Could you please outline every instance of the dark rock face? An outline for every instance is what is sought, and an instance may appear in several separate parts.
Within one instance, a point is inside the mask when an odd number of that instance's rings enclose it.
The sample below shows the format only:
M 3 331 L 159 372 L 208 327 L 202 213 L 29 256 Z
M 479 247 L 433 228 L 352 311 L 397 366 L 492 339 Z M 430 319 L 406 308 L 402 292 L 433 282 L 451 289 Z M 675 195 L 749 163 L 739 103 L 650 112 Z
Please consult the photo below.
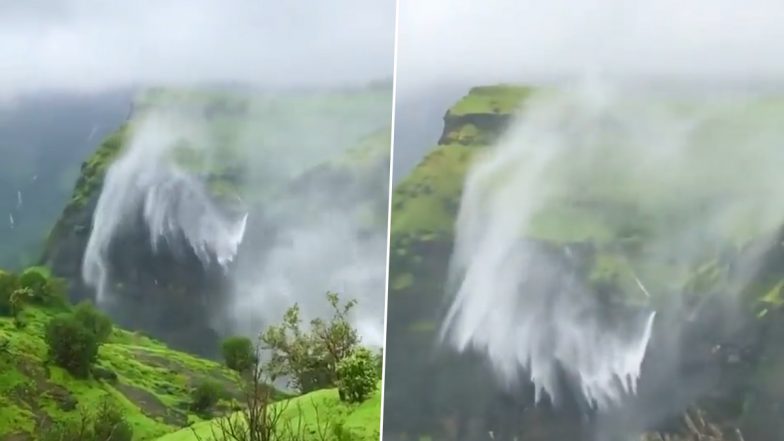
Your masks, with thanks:
M 81 266 L 92 226 L 92 217 L 98 198 L 98 194 L 94 194 L 84 206 L 78 206 L 74 204 L 69 204 L 58 221 L 50 234 L 43 259 L 43 263 L 49 266 L 55 275 L 67 279 L 70 283 L 70 295 L 72 300 L 77 302 L 86 299 L 94 299 L 94 292 L 83 284 L 81 274 Z
M 217 356 L 218 334 L 210 328 L 209 319 L 220 303 L 220 296 L 228 283 L 226 273 L 219 267 L 205 268 L 192 251 L 174 253 L 172 249 L 162 249 L 155 254 L 150 246 L 148 233 L 140 219 L 136 226 L 115 239 L 110 248 L 110 264 L 111 296 L 100 305 L 121 326 L 146 332 L 163 340 L 175 348 L 205 356 Z M 98 197 L 96 193 L 81 207 L 71 206 L 66 210 L 53 231 L 44 260 L 56 275 L 69 280 L 71 300 L 77 302 L 85 299 L 96 301 L 97 292 L 82 281 L 81 266 L 92 226 L 92 217 Z

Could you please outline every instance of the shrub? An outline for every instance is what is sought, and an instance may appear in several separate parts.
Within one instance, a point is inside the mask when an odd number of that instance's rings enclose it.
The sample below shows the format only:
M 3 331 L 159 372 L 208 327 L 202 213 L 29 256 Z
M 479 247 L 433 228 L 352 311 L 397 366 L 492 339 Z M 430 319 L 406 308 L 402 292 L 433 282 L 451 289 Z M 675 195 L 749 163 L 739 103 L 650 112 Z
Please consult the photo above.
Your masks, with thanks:
M 24 270 L 19 277 L 19 285 L 24 288 L 29 288 L 36 300 L 43 299 L 45 296 L 45 287 L 47 283 L 47 277 L 37 268 L 29 268 Z
M 43 297 L 42 302 L 49 306 L 64 308 L 68 306 L 69 304 L 67 297 L 67 283 L 64 279 L 53 277 L 49 277 L 43 288 Z
M 133 437 L 133 431 L 132 427 L 126 420 L 120 408 L 107 399 L 103 399 L 99 404 L 93 419 L 93 433 L 95 441 L 131 441 Z
M 213 381 L 208 380 L 200 383 L 191 391 L 191 410 L 202 413 L 206 412 L 213 406 L 214 406 L 223 395 L 223 389 L 220 384 Z
M 99 403 L 95 413 L 89 412 L 84 408 L 80 409 L 78 417 L 56 422 L 48 426 L 38 427 L 36 439 L 43 441 L 131 441 L 133 437 L 133 429 L 124 416 L 121 409 L 106 398 L 103 398 Z
M 365 348 L 357 348 L 353 353 L 339 362 L 337 370 L 338 380 L 338 387 L 341 400 L 349 402 L 362 402 L 374 391 L 379 378 L 377 368 L 377 362 L 373 353 Z
M 43 305 L 52 306 L 63 306 L 67 304 L 66 297 L 66 282 L 62 279 L 51 277 L 45 268 L 37 267 L 32 267 L 23 271 L 18 277 L 18 287 L 24 288 L 29 290 L 31 295 L 30 298 L 32 302 Z
M 236 337 L 230 337 L 223 341 L 222 346 L 222 353 L 227 367 L 238 372 L 243 372 L 251 368 L 257 361 L 255 350 L 253 344 L 250 339 L 238 336 Z
M 104 343 L 109 337 L 113 330 L 113 325 L 109 317 L 97 309 L 88 301 L 83 301 L 74 308 L 73 314 L 76 320 L 95 335 L 98 343 Z
M 98 351 L 98 342 L 94 333 L 87 328 L 71 314 L 58 316 L 50 320 L 46 327 L 45 337 L 49 350 L 49 359 L 65 369 L 76 377 L 84 378 L 88 376 L 91 364 L 95 361 Z

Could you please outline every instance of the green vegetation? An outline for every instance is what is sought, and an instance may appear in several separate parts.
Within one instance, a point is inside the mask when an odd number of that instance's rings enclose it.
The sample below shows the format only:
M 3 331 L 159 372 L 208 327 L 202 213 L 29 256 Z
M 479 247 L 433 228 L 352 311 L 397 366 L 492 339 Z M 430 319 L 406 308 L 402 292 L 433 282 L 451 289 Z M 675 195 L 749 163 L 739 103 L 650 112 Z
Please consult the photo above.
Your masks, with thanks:
M 379 419 L 381 403 L 380 382 L 375 385 L 373 395 L 360 404 L 351 404 L 341 401 L 337 388 L 320 390 L 272 404 L 273 408 L 279 408 L 281 424 L 295 427 L 301 424 L 305 434 L 304 441 L 321 441 L 317 428 L 328 425 L 348 433 L 346 438 L 357 441 L 377 441 L 379 437 Z M 190 428 L 183 429 L 158 439 L 158 441 L 224 441 L 220 436 L 215 437 L 214 433 L 218 435 L 220 420 L 213 420 L 195 424 Z M 327 441 L 345 441 L 346 435 L 338 439 L 333 428 L 326 433 Z M 239 414 L 235 414 L 231 416 L 235 420 L 243 418 Z
M 56 316 L 48 322 L 45 331 L 45 339 L 49 349 L 48 354 L 49 359 L 66 370 L 77 378 L 88 378 L 90 367 L 96 360 L 98 353 L 98 345 L 97 336 L 87 328 L 72 314 Z
M 374 391 L 375 386 L 379 379 L 378 373 L 377 362 L 372 352 L 365 348 L 357 348 L 347 357 L 339 361 L 337 365 L 337 380 L 340 396 L 342 400 L 352 403 L 363 402 Z
M 23 304 L 16 313 L 28 324 L 21 328 L 13 324 L 13 317 L 0 317 L 0 440 L 28 439 L 34 433 L 37 439 L 59 441 L 83 440 L 100 441 L 117 440 L 153 440 L 188 424 L 244 406 L 234 400 L 248 390 L 249 372 L 260 372 L 258 350 L 248 338 L 236 337 L 227 339 L 223 346 L 227 364 L 243 372 L 242 376 L 216 363 L 171 350 L 149 338 L 115 328 L 107 317 L 89 303 L 58 307 L 42 305 L 31 301 Z M 337 294 L 329 293 L 328 298 L 335 311 L 329 321 L 313 320 L 308 331 L 302 331 L 293 307 L 287 315 L 289 321 L 264 334 L 269 336 L 285 334 L 284 340 L 267 339 L 284 345 L 274 347 L 280 351 L 305 347 L 303 352 L 278 353 L 276 375 L 290 375 L 289 367 L 311 369 L 307 378 L 327 378 L 327 385 L 341 384 L 351 388 L 346 397 L 358 404 L 340 404 L 336 388 L 289 400 L 295 407 L 285 407 L 286 419 L 301 418 L 306 428 L 318 422 L 366 439 L 377 433 L 381 399 L 377 396 L 363 402 L 378 386 L 378 361 L 370 352 L 359 347 L 356 331 L 348 325 L 347 315 L 356 302 L 341 303 Z M 268 386 L 271 378 L 265 377 L 252 390 L 263 391 L 270 406 L 284 396 Z M 19 277 L 2 271 L 3 292 L 19 292 Z M 28 277 L 38 286 L 47 286 L 49 280 Z M 297 339 L 287 332 L 292 330 L 296 327 Z M 283 412 L 283 404 L 273 404 Z M 234 404 L 220 405 L 230 399 Z
M 238 375 L 216 363 L 175 351 L 147 337 L 114 328 L 105 316 L 89 304 L 50 306 L 37 300 L 29 300 L 16 312 L 26 325 L 20 329 L 8 309 L 3 310 L 0 319 L 0 440 L 26 439 L 35 432 L 42 439 L 55 439 L 83 429 L 100 433 L 99 420 L 110 417 L 112 409 L 122 415 L 133 434 L 133 440 L 151 440 L 201 418 L 190 410 L 192 387 L 207 378 L 219 382 L 226 391 L 236 387 Z M 8 292 L 19 290 L 19 277 L 10 272 L 0 271 L 0 298 L 8 298 Z M 57 285 L 48 278 L 45 285 Z
M 359 337 L 357 330 L 352 327 L 348 319 L 349 312 L 357 304 L 353 299 L 341 305 L 338 293 L 327 292 L 327 297 L 334 314 L 328 322 L 318 318 L 311 320 L 309 330 L 303 330 L 299 307 L 295 305 L 286 311 L 281 324 L 270 326 L 261 336 L 262 349 L 269 352 L 270 358 L 267 368 L 273 380 L 284 376 L 290 378 L 290 386 L 302 393 L 335 386 L 338 380 L 337 369 L 338 364 L 358 347 Z
M 95 308 L 89 301 L 84 301 L 75 306 L 73 313 L 74 319 L 95 336 L 98 343 L 104 343 L 110 336 L 113 330 L 113 325 L 110 318 L 100 311 Z
M 244 372 L 251 368 L 255 363 L 257 358 L 255 352 L 253 343 L 249 338 L 236 336 L 225 339 L 221 346 L 222 352 L 226 366 L 231 369 L 238 372 Z
M 191 409 L 201 414 L 207 413 L 225 394 L 222 386 L 220 383 L 210 380 L 204 380 L 197 385 L 193 390 L 191 396 Z
M 451 232 L 454 225 L 464 178 L 470 164 L 477 155 L 477 148 L 460 145 L 440 145 L 426 156 L 413 172 L 395 188 L 392 198 L 393 215 L 392 220 L 392 235 L 420 232 Z
M 523 87 L 516 85 L 494 85 L 490 86 L 481 86 L 472 88 L 468 94 L 452 107 L 449 111 L 449 115 L 458 116 L 483 113 L 506 114 L 514 112 L 519 107 L 521 103 L 533 93 L 534 89 L 527 87 Z
M 72 199 L 65 211 L 82 207 L 102 186 L 103 180 L 109 166 L 112 162 L 120 153 L 125 142 L 130 136 L 130 127 L 125 125 L 107 138 L 103 142 L 96 152 L 83 164 L 81 173 L 75 187 Z
M 133 428 L 126 420 L 122 409 L 106 398 L 99 400 L 96 410 L 92 413 L 88 410 L 82 408 L 78 417 L 59 422 L 55 422 L 38 430 L 37 437 L 42 441 L 133 441 Z

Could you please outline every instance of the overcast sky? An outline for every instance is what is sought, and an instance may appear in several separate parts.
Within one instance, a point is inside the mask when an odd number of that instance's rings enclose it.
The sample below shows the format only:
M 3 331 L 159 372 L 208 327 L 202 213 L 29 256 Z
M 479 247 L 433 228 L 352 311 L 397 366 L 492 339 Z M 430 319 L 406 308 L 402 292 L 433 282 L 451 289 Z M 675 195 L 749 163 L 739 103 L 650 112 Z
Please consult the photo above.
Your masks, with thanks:
M 93 90 L 138 83 L 229 80 L 248 81 L 271 85 L 311 85 L 355 83 L 392 77 L 395 0 L 219 0 L 147 0 L 125 1 L 75 0 L 0 1 L 0 97 L 45 89 Z
M 414 85 L 453 82 L 525 81 L 535 76 L 580 74 L 587 71 L 639 75 L 677 75 L 723 77 L 745 77 L 749 75 L 784 78 L 784 3 L 780 0 L 570 0 L 400 0 L 398 92 L 405 93 Z

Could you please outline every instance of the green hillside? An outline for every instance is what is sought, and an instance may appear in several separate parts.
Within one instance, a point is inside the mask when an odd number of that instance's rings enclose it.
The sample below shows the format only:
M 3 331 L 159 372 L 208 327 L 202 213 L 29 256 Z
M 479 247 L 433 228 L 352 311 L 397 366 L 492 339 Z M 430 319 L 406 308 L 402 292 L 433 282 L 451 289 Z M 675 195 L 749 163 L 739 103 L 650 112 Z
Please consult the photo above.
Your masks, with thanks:
M 282 419 L 284 425 L 288 423 L 294 426 L 301 424 L 305 427 L 305 440 L 319 440 L 318 433 L 319 429 L 323 431 L 341 427 L 351 433 L 351 439 L 359 441 L 376 441 L 379 437 L 379 419 L 381 403 L 380 382 L 378 389 L 372 397 L 358 405 L 352 405 L 341 402 L 339 398 L 337 389 L 320 390 L 280 402 L 275 405 L 285 407 Z M 191 427 L 159 438 L 158 441 L 196 441 L 200 438 L 204 441 L 213 440 L 213 433 L 218 434 L 218 424 L 214 421 L 207 421 L 195 424 Z
M 218 363 L 173 350 L 161 343 L 141 334 L 116 329 L 107 342 L 100 347 L 97 365 L 107 378 L 79 379 L 47 361 L 47 347 L 43 337 L 46 322 L 63 310 L 29 306 L 21 315 L 27 324 L 24 329 L 17 329 L 10 317 L 0 317 L 0 436 L 0 440 L 11 441 L 29 439 L 37 424 L 74 418 L 78 407 L 95 408 L 101 398 L 105 397 L 123 409 L 134 430 L 134 440 L 152 440 L 200 418 L 189 411 L 191 387 L 206 379 L 217 380 L 230 390 L 236 386 L 236 375 Z

